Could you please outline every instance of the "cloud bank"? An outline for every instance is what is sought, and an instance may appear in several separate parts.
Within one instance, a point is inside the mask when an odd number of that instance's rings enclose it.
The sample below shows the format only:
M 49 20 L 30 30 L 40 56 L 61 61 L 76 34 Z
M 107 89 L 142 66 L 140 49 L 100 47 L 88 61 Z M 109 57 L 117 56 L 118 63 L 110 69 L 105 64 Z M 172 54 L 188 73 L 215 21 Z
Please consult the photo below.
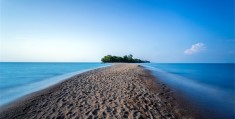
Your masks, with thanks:
M 184 54 L 189 55 L 191 55 L 199 52 L 206 48 L 204 44 L 205 43 L 197 43 L 193 45 L 192 44 L 191 48 L 185 50 L 184 53 Z

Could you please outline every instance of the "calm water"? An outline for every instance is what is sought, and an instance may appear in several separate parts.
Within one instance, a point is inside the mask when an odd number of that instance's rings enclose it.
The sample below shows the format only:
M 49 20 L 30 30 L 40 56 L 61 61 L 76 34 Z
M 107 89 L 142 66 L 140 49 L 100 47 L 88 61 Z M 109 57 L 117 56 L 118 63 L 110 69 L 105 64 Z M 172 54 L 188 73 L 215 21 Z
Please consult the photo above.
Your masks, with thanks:
M 205 115 L 208 114 L 212 115 L 213 118 L 219 118 L 234 119 L 235 109 L 235 64 L 156 64 L 152 63 L 150 64 L 144 64 L 148 69 L 152 70 L 154 75 L 160 79 L 163 82 L 167 84 L 175 90 L 180 92 L 197 105 L 203 109 Z
M 107 64 L 95 63 L 0 63 L 0 106 L 10 102 L 22 96 L 39 90 L 45 88 L 49 86 L 57 83 L 78 73 L 79 73 L 92 69 L 105 66 L 109 66 Z

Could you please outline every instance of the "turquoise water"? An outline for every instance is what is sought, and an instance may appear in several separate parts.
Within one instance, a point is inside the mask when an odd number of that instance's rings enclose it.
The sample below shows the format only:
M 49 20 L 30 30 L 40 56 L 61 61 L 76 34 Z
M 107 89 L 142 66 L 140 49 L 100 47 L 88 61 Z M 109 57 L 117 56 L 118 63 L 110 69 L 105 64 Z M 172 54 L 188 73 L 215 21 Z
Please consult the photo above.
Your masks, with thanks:
M 78 73 L 79 73 L 92 69 L 105 66 L 108 66 L 108 64 L 94 63 L 2 63 L 4 62 L 0 63 L 0 106 L 1 106 L 10 102 L 16 100 L 16 99 L 28 94 L 42 89 L 57 83 Z
M 177 92 L 177 91 L 183 94 L 186 98 L 190 100 L 195 104 L 202 109 L 203 115 L 208 116 L 209 114 L 211 118 L 216 118 L 220 119 L 222 118 L 231 119 L 235 118 L 235 79 L 235 64 L 161 64 L 151 63 L 149 64 L 144 64 L 144 66 L 153 71 L 153 74 L 157 77 L 163 82 L 167 84 Z

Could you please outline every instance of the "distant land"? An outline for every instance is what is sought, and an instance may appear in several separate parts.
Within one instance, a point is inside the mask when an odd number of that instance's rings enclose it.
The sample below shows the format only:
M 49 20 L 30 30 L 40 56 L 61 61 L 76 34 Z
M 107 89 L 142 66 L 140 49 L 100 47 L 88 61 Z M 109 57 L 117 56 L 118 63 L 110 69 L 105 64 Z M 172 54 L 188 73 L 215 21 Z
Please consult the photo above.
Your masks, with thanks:
M 107 55 L 102 58 L 101 61 L 104 63 L 115 63 L 113 62 L 120 63 L 150 63 L 150 61 L 138 59 L 137 58 L 133 58 L 133 56 L 131 53 L 130 55 L 126 55 L 122 57 L 118 56 Z

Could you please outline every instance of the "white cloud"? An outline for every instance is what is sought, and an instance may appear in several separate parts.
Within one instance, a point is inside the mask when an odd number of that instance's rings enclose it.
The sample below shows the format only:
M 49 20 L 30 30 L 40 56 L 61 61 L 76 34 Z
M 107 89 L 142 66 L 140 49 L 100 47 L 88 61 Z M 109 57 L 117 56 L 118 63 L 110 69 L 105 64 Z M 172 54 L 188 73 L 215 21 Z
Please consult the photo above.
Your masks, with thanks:
M 185 50 L 184 53 L 187 55 L 191 55 L 199 52 L 206 48 L 204 44 L 202 43 L 197 43 L 193 45 L 192 44 L 191 48 Z

